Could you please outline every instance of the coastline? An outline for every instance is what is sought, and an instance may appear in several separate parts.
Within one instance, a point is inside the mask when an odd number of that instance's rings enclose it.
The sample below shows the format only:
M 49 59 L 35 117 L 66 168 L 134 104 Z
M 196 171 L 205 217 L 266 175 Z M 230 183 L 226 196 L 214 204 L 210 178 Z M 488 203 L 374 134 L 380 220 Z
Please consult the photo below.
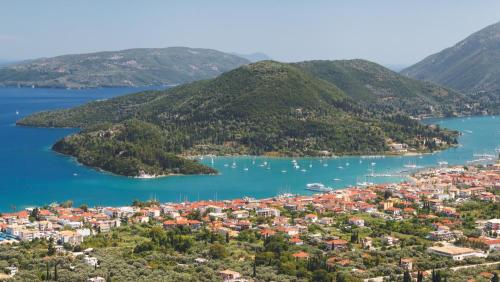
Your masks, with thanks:
M 376 183 L 363 187 L 358 185 L 335 188 L 331 191 L 327 192 L 319 192 L 311 191 L 314 193 L 283 193 L 265 197 L 246 197 L 248 196 L 216 200 L 211 199 L 192 201 L 186 201 L 190 203 L 205 202 L 217 202 L 241 200 L 245 198 L 251 198 L 260 201 L 264 201 L 284 197 L 296 197 L 319 196 L 343 193 L 351 189 L 368 189 L 382 185 L 383 186 L 389 186 L 409 182 L 415 183 L 420 180 L 417 176 L 418 174 L 427 173 L 433 173 L 441 169 L 450 169 L 462 167 L 461 165 L 450 165 L 446 166 L 440 167 L 437 166 L 421 168 L 405 176 L 407 180 L 403 181 L 395 181 L 384 183 Z M 123 206 L 127 204 L 118 204 L 114 205 L 95 205 L 94 208 L 103 207 L 109 207 L 114 208 Z M 142 178 L 136 177 L 131 177 L 138 179 L 154 179 L 152 175 L 143 175 L 146 176 Z M 186 203 L 185 201 L 178 202 L 170 201 L 166 201 L 165 204 Z M 489 165 L 494 165 L 500 163 L 499 159 L 487 164 Z M 171 175 L 165 175 L 163 176 L 153 176 L 156 178 L 166 177 Z M 38 206 L 34 204 L 26 205 L 26 207 Z M 181 173 L 176 176 L 183 176 Z M 305 187 L 303 191 L 306 191 Z M 131 202 L 134 199 L 130 199 Z

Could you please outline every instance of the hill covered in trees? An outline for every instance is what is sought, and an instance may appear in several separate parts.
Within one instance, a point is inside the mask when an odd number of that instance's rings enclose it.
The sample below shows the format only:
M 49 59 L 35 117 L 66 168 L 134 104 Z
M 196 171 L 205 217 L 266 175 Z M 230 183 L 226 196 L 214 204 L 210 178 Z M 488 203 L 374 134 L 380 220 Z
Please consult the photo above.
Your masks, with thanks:
M 37 59 L 7 66 L 0 69 L 0 86 L 23 86 L 75 88 L 145 86 L 180 84 L 202 79 L 213 78 L 222 73 L 251 62 L 244 58 L 215 50 L 183 47 L 171 47 L 167 48 L 147 48 L 58 56 L 59 57 Z
M 121 174 L 132 175 L 138 170 L 129 170 L 129 163 L 121 161 L 125 155 L 140 163 L 147 163 L 154 167 L 140 166 L 147 173 L 156 172 L 159 161 L 156 149 L 177 155 L 212 154 L 264 154 L 306 156 L 341 154 L 377 154 L 391 151 L 390 143 L 403 143 L 415 151 L 427 151 L 443 148 L 456 143 L 456 133 L 436 127 L 424 125 L 400 112 L 387 113 L 377 107 L 367 108 L 359 97 L 324 79 L 317 78 L 311 70 L 304 71 L 305 67 L 271 61 L 263 61 L 230 71 L 214 79 L 195 82 L 162 91 L 149 91 L 87 104 L 73 109 L 39 113 L 18 121 L 19 125 L 55 127 L 77 127 L 85 129 L 82 133 L 64 139 L 55 145 L 54 150 L 83 159 L 91 159 L 93 166 Z M 109 149 L 110 139 L 124 141 L 138 150 L 121 147 Z M 142 127 L 154 133 L 155 138 L 147 137 L 136 139 Z M 149 155 L 135 153 L 141 148 L 148 148 Z M 184 163 L 176 170 L 183 172 Z M 107 150 L 113 153 L 98 156 Z M 114 133 L 118 127 L 119 134 Z
M 413 116 L 450 116 L 479 113 L 483 108 L 474 105 L 474 101 L 469 97 L 457 91 L 428 82 L 417 81 L 401 75 L 373 62 L 359 59 L 355 60 L 321 61 L 309 61 L 297 63 L 296 66 L 315 77 L 329 82 L 335 85 L 345 93 L 364 107 L 370 109 L 407 114 Z
M 499 22 L 474 33 L 458 43 L 435 54 L 431 55 L 419 62 L 401 71 L 402 74 L 416 79 L 430 81 L 444 85 L 468 94 L 471 98 L 485 106 L 488 113 L 500 113 L 500 22 Z

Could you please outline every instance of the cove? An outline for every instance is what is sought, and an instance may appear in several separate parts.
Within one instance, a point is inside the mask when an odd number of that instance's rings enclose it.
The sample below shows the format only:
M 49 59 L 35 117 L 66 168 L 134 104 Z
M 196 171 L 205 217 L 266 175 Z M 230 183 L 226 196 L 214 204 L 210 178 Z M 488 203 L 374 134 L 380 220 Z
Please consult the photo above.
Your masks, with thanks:
M 66 135 L 76 132 L 76 129 L 53 129 L 16 127 L 15 121 L 28 114 L 44 110 L 73 107 L 91 101 L 140 91 L 143 88 L 115 88 L 76 90 L 58 89 L 0 88 L 0 211 L 5 212 L 30 206 L 73 200 L 76 206 L 85 203 L 89 205 L 128 205 L 135 199 L 145 200 L 155 198 L 163 202 L 170 201 L 212 199 L 228 199 L 246 196 L 258 198 L 269 197 L 284 192 L 302 194 L 314 193 L 304 189 L 307 183 L 320 182 L 330 187 L 339 188 L 362 182 L 384 183 L 405 180 L 404 176 L 413 169 L 404 166 L 414 165 L 418 168 L 430 167 L 445 161 L 452 165 L 461 165 L 475 159 L 474 154 L 493 154 L 500 145 L 500 116 L 467 117 L 425 120 L 428 123 L 437 123 L 441 126 L 461 131 L 460 146 L 441 152 L 419 156 L 389 156 L 382 158 L 345 157 L 324 159 L 312 158 L 297 158 L 298 169 L 294 169 L 291 158 L 246 157 L 218 157 L 213 159 L 205 157 L 202 162 L 213 166 L 222 173 L 217 176 L 179 176 L 154 179 L 135 179 L 111 175 L 81 166 L 71 158 L 54 153 L 50 148 L 53 143 Z M 372 172 L 376 175 L 387 175 L 379 177 L 368 177 Z

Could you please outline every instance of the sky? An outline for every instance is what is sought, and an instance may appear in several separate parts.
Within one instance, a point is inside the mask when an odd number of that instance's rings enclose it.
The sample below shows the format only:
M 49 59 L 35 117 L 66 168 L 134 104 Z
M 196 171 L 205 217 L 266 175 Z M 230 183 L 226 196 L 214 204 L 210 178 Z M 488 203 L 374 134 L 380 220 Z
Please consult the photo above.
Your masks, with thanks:
M 0 0 L 0 60 L 17 60 L 77 53 L 145 47 L 158 47 L 181 46 L 217 49 L 221 51 L 243 53 L 263 52 L 274 59 L 287 62 L 316 59 L 346 59 L 361 58 L 387 65 L 410 65 L 429 55 L 452 45 L 474 32 L 486 26 L 500 21 L 500 0 L 423 0 L 413 1 L 391 0 L 313 0 L 309 1 L 251 0 L 246 1 L 232 0 L 169 1 L 163 0 L 130 1 L 126 0 L 44 0 Z

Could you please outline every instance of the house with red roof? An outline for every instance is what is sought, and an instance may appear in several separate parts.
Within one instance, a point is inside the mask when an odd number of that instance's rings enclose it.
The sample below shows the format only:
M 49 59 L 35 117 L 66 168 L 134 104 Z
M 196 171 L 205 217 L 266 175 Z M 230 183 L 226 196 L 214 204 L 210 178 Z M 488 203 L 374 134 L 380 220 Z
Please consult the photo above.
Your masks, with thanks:
M 340 239 L 336 239 L 334 240 L 330 240 L 325 242 L 327 250 L 343 250 L 347 249 L 348 245 L 348 243 L 346 240 Z
M 310 256 L 309 255 L 308 253 L 302 251 L 300 252 L 299 252 L 292 254 L 293 257 L 298 260 L 308 260 Z

